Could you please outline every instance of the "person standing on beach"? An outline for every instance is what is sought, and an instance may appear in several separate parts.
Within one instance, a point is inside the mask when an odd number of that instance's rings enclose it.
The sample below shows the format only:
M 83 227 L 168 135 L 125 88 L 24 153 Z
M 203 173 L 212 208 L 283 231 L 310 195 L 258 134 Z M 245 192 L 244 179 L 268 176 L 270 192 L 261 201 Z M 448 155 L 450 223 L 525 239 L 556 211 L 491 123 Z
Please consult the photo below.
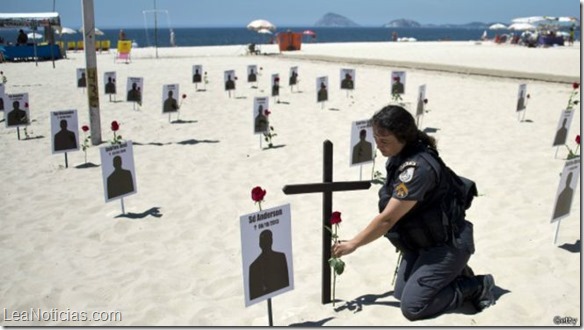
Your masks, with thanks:
M 402 254 L 393 295 L 399 300 L 402 313 L 410 321 L 432 318 L 461 306 L 468 300 L 480 311 L 496 302 L 493 294 L 494 280 L 492 275 L 475 275 L 467 264 L 470 257 L 474 252 L 473 227 L 465 218 L 447 225 L 443 221 L 444 212 L 440 204 L 450 188 L 445 165 L 441 165 L 435 139 L 417 128 L 413 116 L 401 106 L 389 105 L 375 113 L 372 119 L 374 136 L 378 148 L 384 156 L 389 158 L 386 164 L 387 176 L 386 182 L 379 192 L 379 213 L 366 227 L 350 240 L 340 241 L 332 246 L 332 255 L 337 258 L 349 254 L 382 236 L 386 236 Z M 449 230 L 457 226 L 458 230 Z

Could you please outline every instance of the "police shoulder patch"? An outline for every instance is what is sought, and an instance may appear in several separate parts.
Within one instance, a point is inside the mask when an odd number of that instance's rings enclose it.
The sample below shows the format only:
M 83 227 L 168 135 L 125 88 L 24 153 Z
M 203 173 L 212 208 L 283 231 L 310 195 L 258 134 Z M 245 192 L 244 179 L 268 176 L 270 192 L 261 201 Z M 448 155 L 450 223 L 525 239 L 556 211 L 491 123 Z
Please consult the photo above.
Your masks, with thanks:
M 412 179 L 414 174 L 415 168 L 416 167 L 407 167 L 406 169 L 399 174 L 399 180 L 403 182 L 404 183 L 410 182 Z
M 405 198 L 408 194 L 408 189 L 404 183 L 402 181 L 395 189 L 395 193 L 396 197 L 401 198 Z
M 399 172 L 401 172 L 408 167 L 415 167 L 417 166 L 417 162 L 413 161 L 407 161 L 403 163 L 402 163 L 398 169 Z

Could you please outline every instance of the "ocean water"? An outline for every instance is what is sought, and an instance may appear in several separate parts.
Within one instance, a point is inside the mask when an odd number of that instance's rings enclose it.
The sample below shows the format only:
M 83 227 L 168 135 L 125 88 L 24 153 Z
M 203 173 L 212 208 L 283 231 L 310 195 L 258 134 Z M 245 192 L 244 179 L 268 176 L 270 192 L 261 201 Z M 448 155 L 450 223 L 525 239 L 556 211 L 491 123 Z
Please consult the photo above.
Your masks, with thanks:
M 479 40 L 485 30 L 481 29 L 457 28 L 393 28 L 371 27 L 346 28 L 316 27 L 279 27 L 276 33 L 285 31 L 300 32 L 311 30 L 317 34 L 315 39 L 309 36 L 303 36 L 303 42 L 329 43 L 334 42 L 374 42 L 389 41 L 393 32 L 397 33 L 399 37 L 415 38 L 419 41 L 434 41 L 445 40 L 460 41 Z M 174 28 L 175 36 L 177 46 L 205 46 L 228 45 L 243 45 L 251 43 L 262 44 L 268 43 L 274 35 L 262 34 L 242 28 L 227 27 L 225 28 Z M 154 28 L 124 29 L 127 37 L 137 43 L 139 47 L 170 47 L 170 29 L 160 27 L 155 34 Z M 119 29 L 102 29 L 104 35 L 98 36 L 99 40 L 109 39 L 114 46 L 117 41 Z M 17 33 L 16 29 L 0 29 L 0 36 L 8 42 L 15 42 Z M 66 41 L 82 40 L 82 33 L 63 35 L 62 39 Z M 506 30 L 487 30 L 488 37 L 492 38 L 497 34 L 508 34 L 514 32 Z M 576 30 L 576 40 L 580 40 L 580 32 Z

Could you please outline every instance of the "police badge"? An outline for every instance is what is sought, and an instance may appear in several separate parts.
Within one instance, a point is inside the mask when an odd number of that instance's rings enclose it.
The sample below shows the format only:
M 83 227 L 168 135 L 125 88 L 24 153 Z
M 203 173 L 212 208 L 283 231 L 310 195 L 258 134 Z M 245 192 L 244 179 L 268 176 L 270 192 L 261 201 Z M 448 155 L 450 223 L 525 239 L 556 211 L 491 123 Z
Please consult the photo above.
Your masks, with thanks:
M 405 183 L 410 182 L 413 177 L 413 176 L 415 169 L 414 167 L 409 167 L 399 174 L 399 180 Z

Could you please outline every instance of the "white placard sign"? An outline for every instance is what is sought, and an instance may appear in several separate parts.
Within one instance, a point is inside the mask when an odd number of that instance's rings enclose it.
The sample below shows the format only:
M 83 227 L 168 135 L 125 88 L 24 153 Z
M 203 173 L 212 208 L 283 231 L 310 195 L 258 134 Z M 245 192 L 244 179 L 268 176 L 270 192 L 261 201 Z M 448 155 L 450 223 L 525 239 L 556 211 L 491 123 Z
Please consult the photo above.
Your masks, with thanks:
M 143 78 L 141 77 L 128 77 L 127 82 L 127 94 L 126 101 L 131 102 L 136 102 L 140 104 L 141 104 L 143 95 Z
M 76 73 L 77 83 L 77 87 L 80 88 L 85 88 L 87 87 L 86 72 L 85 68 L 77 68 Z
M 570 127 L 573 116 L 574 111 L 570 110 L 564 110 L 561 114 L 557 127 L 552 146 L 561 146 L 565 144 L 567 139 L 567 135 Z
M 201 83 L 202 81 L 202 77 L 203 69 L 202 65 L 193 65 L 192 70 L 192 76 L 193 74 L 192 81 L 194 83 Z
M 271 96 L 279 96 L 280 85 L 280 81 L 279 74 L 272 74 L 271 79 Z
M 20 94 L 5 94 L 4 99 L 6 103 L 4 112 L 6 127 L 13 127 L 26 126 L 30 125 L 30 114 L 28 100 L 28 93 L 24 93 Z
M 104 85 L 105 94 L 116 94 L 116 72 L 105 72 L 104 75 L 104 79 L 105 87 Z
M 54 154 L 80 150 L 79 149 L 79 134 L 77 110 L 66 110 L 62 111 L 55 111 L 51 112 L 51 119 L 52 153 Z
M 405 92 L 406 80 L 406 72 L 404 71 L 392 71 L 391 74 L 391 93 L 394 94 L 404 94 Z
M 422 116 L 424 113 L 424 102 L 426 91 L 426 85 L 420 85 L 419 88 L 417 102 L 416 112 L 416 116 Z
M 257 65 L 248 65 L 247 70 L 247 82 L 257 82 Z
M 367 120 L 356 121 L 352 123 L 351 133 L 350 156 L 350 166 L 362 165 L 364 164 L 373 162 L 373 156 L 376 146 L 373 137 L 372 121 L 369 119 Z
M 298 81 L 298 67 L 296 66 L 292 66 L 294 67 L 290 67 L 289 72 L 289 86 L 292 86 L 297 85 Z
M 561 176 L 560 181 L 556 195 L 554 206 L 551 219 L 552 223 L 568 216 L 571 208 L 572 202 L 578 183 L 580 171 L 580 157 L 566 160 Z
M 235 80 L 236 80 L 235 70 L 226 70 L 228 71 L 224 71 L 224 75 L 225 91 L 235 90 L 236 88 L 236 84 Z
M 254 134 L 261 134 L 269 131 L 269 117 L 265 113 L 266 110 L 269 110 L 269 97 L 255 97 L 254 100 L 252 115 L 253 115 L 254 130 Z
M 521 111 L 526 109 L 526 84 L 520 84 L 518 89 L 517 102 L 516 111 Z
M 327 75 L 322 77 L 318 77 L 316 80 L 317 94 L 317 102 L 324 102 L 328 100 L 328 79 Z
M 293 265 L 290 204 L 284 205 L 245 215 L 240 217 L 240 230 L 241 234 L 243 279 L 246 307 L 294 289 Z
M 340 87 L 341 89 L 352 90 L 354 89 L 355 85 L 356 74 L 354 69 L 341 69 L 340 72 Z
M 132 143 L 131 141 L 126 141 L 120 144 L 108 145 L 100 148 L 103 181 L 105 201 L 107 202 L 131 195 L 137 192 Z
M 179 84 L 170 84 L 166 85 L 163 85 L 162 98 L 162 113 L 168 113 L 177 112 L 179 108 L 177 99 L 179 96 Z

